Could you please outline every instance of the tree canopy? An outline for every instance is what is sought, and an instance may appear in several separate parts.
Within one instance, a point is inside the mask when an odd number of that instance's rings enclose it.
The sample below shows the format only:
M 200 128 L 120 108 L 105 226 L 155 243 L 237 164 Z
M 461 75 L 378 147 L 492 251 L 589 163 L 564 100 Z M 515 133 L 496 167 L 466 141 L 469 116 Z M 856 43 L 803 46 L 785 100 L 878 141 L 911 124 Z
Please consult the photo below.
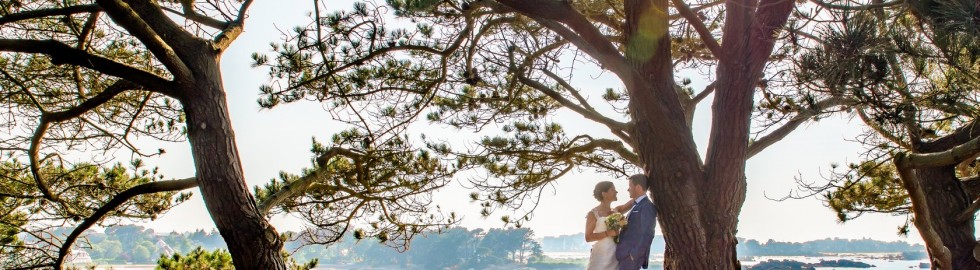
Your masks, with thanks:
M 926 242 L 935 265 L 944 268 L 972 268 L 978 263 L 972 256 L 974 233 L 973 222 L 978 192 L 976 178 L 976 130 L 977 72 L 980 68 L 980 40 L 975 22 L 978 7 L 972 1 L 927 1 L 891 2 L 873 1 L 869 3 L 848 3 L 844 5 L 819 5 L 825 17 L 812 16 L 819 42 L 811 42 L 795 59 L 788 75 L 776 81 L 773 93 L 765 97 L 773 101 L 765 113 L 770 118 L 792 103 L 820 98 L 836 98 L 850 100 L 857 104 L 846 113 L 864 123 L 866 130 L 857 140 L 866 146 L 862 161 L 841 166 L 834 164 L 829 184 L 801 182 L 809 195 L 820 195 L 837 214 L 841 223 L 869 212 L 879 212 L 910 216 L 898 232 L 904 234 L 912 221 Z
M 221 85 L 218 57 L 242 32 L 246 12 L 252 1 L 38 1 L 3 1 L 0 5 L 0 89 L 5 127 L 0 142 L 0 196 L 4 239 L 0 254 L 18 254 L 2 262 L 4 268 L 61 268 L 65 257 L 83 231 L 93 225 L 111 225 L 120 220 L 151 220 L 188 197 L 174 192 L 198 186 L 219 229 L 228 239 L 230 250 L 239 266 L 282 268 L 278 236 L 257 211 L 243 179 Z M 143 158 L 164 154 L 165 150 L 142 145 L 141 140 L 180 141 L 189 140 L 195 154 L 196 178 L 165 181 L 164 173 L 143 162 Z M 50 226 L 76 226 L 68 236 L 48 233 Z M 270 237 L 250 238 L 235 235 L 266 235 Z M 30 235 L 30 242 L 14 237 Z
M 337 120 L 350 124 L 354 130 L 338 134 L 331 148 L 352 149 L 373 155 L 367 151 L 395 146 L 402 152 L 423 152 L 457 172 L 467 172 L 466 181 L 477 190 L 470 196 L 484 207 L 484 216 L 500 209 L 519 209 L 515 216 L 504 215 L 503 222 L 520 225 L 530 217 L 540 192 L 561 177 L 575 170 L 597 170 L 618 178 L 641 171 L 651 176 L 654 198 L 662 209 L 663 229 L 696 238 L 676 238 L 667 253 L 680 254 L 677 266 L 735 268 L 734 254 L 736 217 L 744 197 L 744 161 L 827 109 L 847 104 L 838 99 L 817 101 L 818 107 L 787 112 L 788 125 L 762 130 L 750 145 L 750 120 L 757 84 L 769 61 L 791 54 L 782 48 L 770 57 L 776 44 L 791 41 L 783 30 L 795 4 L 787 1 L 714 1 L 691 3 L 680 1 L 390 1 L 385 4 L 369 1 L 355 4 L 352 9 L 331 13 L 320 12 L 329 2 L 315 0 L 314 21 L 285 35 L 284 42 L 272 44 L 270 54 L 253 54 L 254 64 L 269 70 L 270 83 L 260 88 L 259 105 L 269 108 L 303 100 L 321 101 Z M 696 105 L 715 93 L 708 155 L 700 157 L 691 130 Z M 596 89 L 582 86 L 582 77 L 571 71 L 591 68 L 620 82 Z M 702 89 L 693 89 L 691 78 L 675 78 L 674 70 L 694 69 L 707 74 L 704 79 L 714 81 Z M 478 135 L 444 138 L 418 131 L 422 125 Z M 284 183 L 295 191 L 318 181 L 291 181 Z M 380 223 L 399 224 L 400 220 L 380 216 Z M 307 196 L 298 191 L 294 200 L 305 201 Z M 581 126 L 593 124 L 597 133 Z

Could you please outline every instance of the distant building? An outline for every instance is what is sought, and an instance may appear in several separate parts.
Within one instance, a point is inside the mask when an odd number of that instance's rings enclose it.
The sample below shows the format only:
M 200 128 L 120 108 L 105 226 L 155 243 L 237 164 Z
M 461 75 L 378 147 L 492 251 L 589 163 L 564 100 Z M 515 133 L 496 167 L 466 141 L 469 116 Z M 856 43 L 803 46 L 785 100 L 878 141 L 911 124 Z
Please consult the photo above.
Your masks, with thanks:
M 169 246 L 169 245 L 164 242 L 162 238 L 158 238 L 156 244 L 159 248 L 161 251 L 161 253 L 167 257 L 171 257 L 172 255 L 176 254 L 176 251 Z
M 83 250 L 79 249 L 72 249 L 71 253 L 67 256 L 66 261 L 70 264 L 87 264 L 94 263 L 89 253 Z

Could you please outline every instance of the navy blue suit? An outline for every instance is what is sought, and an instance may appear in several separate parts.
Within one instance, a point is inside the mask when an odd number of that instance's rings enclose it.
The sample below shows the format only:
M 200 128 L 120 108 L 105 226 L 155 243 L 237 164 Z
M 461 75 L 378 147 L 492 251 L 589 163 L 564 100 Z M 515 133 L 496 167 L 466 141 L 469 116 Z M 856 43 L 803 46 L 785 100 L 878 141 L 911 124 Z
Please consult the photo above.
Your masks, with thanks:
M 619 262 L 619 270 L 636 270 L 641 268 L 646 269 L 648 267 L 650 247 L 653 240 L 656 223 L 657 209 L 648 198 L 644 198 L 631 209 L 628 215 L 628 221 L 626 227 L 620 232 L 619 237 L 620 242 L 617 246 L 615 257 Z

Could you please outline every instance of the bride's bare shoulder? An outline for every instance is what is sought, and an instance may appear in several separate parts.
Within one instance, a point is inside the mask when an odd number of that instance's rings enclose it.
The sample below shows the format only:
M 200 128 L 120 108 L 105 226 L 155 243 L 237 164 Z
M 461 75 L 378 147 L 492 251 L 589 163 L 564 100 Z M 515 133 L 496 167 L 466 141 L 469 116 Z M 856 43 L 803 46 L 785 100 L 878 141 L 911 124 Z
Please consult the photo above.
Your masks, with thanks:
M 597 207 L 593 207 L 595 208 L 588 209 L 590 210 L 587 212 L 585 217 L 588 219 L 593 218 L 595 218 L 595 214 Z

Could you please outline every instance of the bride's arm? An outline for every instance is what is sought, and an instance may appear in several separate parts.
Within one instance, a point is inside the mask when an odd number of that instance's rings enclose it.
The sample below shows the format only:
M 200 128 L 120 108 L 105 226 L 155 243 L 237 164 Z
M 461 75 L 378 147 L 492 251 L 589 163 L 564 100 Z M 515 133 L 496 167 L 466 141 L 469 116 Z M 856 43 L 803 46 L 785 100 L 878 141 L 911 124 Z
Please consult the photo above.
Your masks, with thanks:
M 632 208 L 634 201 L 632 200 L 627 200 L 624 204 L 614 207 L 613 211 L 623 214 L 624 214 Z
M 592 233 L 595 229 L 597 220 L 595 216 L 590 213 L 587 217 L 586 227 L 585 234 L 585 238 L 586 242 L 594 242 L 613 235 L 614 232 L 608 231 L 597 233 Z

